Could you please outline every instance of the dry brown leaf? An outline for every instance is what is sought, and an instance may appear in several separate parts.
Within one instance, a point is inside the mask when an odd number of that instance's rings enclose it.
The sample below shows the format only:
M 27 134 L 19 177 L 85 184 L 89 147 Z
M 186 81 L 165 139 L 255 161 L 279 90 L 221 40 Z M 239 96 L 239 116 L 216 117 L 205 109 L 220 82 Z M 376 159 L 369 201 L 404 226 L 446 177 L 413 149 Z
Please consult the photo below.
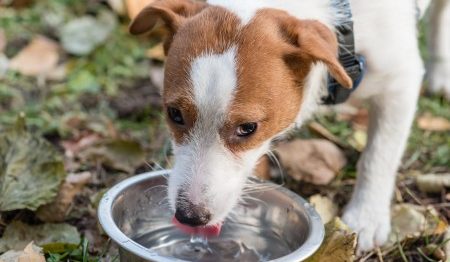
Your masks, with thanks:
M 146 55 L 147 57 L 158 61 L 162 61 L 162 63 L 165 59 L 165 57 L 163 43 L 159 43 L 146 51 Z
M 101 138 L 98 134 L 92 133 L 85 135 L 75 140 L 70 140 L 62 141 L 61 144 L 65 150 L 65 155 L 70 158 L 72 158 L 78 154 L 79 152 L 88 147 L 100 141 L 102 139 Z
M 43 36 L 38 35 L 23 49 L 11 60 L 9 67 L 11 69 L 20 72 L 21 74 L 31 76 L 46 75 L 56 67 L 59 59 L 59 55 L 58 51 L 59 47 L 57 43 Z
M 319 195 L 321 194 L 318 194 L 314 195 L 309 198 L 309 202 L 315 207 L 315 209 L 319 214 L 321 218 L 323 223 L 325 223 L 325 224 L 329 222 L 336 216 L 338 212 L 338 208 L 336 204 L 329 198 L 325 196 Z
M 156 0 L 126 0 L 126 6 L 128 14 L 131 19 L 135 18 L 142 9 L 151 3 L 155 1 Z
M 164 81 L 164 68 L 162 65 L 158 65 L 152 64 L 150 68 L 150 77 L 151 81 L 158 89 L 158 90 L 162 93 Z
M 124 15 L 126 12 L 126 10 L 124 0 L 107 0 L 107 2 L 109 5 L 113 10 L 115 12 L 120 15 Z
M 3 3 L 0 0 L 0 7 L 3 4 L 9 6 L 19 9 L 25 8 L 31 5 L 34 1 L 32 0 L 10 0 Z
M 441 247 L 437 245 L 432 243 L 433 244 L 429 244 L 422 248 L 421 247 L 422 252 L 430 257 L 431 257 L 438 260 L 439 261 L 445 261 L 446 255 L 444 251 Z
M 47 78 L 50 80 L 57 81 L 61 81 L 65 79 L 67 75 L 67 66 L 66 64 L 63 64 L 59 65 L 52 70 L 48 72 Z
M 421 175 L 416 177 L 416 183 L 418 187 L 422 192 L 431 193 L 437 193 L 441 192 L 444 188 L 449 187 L 450 187 L 450 173 L 448 174 L 431 174 Z
M 439 132 L 445 131 L 449 131 L 450 129 L 450 122 L 448 119 L 441 117 L 432 116 L 431 114 L 427 113 L 418 118 L 417 121 L 418 127 L 424 130 L 433 131 L 441 131 Z
M 397 204 L 392 209 L 392 229 L 387 245 L 393 245 L 399 241 L 412 238 L 417 238 L 424 235 L 440 235 L 446 232 L 448 226 L 446 222 L 439 218 L 438 212 L 432 207 L 427 207 L 408 204 Z
M 352 232 L 339 218 L 336 218 L 331 221 L 325 225 L 325 237 L 324 241 L 321 246 L 316 253 L 305 261 L 307 262 L 347 262 L 355 260 L 355 253 L 357 241 L 357 237 L 356 233 Z
M 274 151 L 277 154 L 282 166 L 290 176 L 297 180 L 302 180 L 319 185 L 328 184 L 346 164 L 346 159 L 343 153 L 335 144 L 323 139 L 316 139 L 304 140 L 299 139 L 284 143 L 277 146 Z
M 33 242 L 30 242 L 25 248 L 23 251 L 14 251 L 12 250 L 7 252 L 0 256 L 0 262 L 44 262 L 46 261 L 41 248 L 33 244 Z
M 91 179 L 92 175 L 90 172 L 83 172 L 81 173 L 73 174 L 69 174 L 61 186 L 55 201 L 49 204 L 40 207 L 37 211 L 37 215 L 40 220 L 47 222 L 61 222 L 65 219 L 70 206 L 74 198 L 83 188 Z

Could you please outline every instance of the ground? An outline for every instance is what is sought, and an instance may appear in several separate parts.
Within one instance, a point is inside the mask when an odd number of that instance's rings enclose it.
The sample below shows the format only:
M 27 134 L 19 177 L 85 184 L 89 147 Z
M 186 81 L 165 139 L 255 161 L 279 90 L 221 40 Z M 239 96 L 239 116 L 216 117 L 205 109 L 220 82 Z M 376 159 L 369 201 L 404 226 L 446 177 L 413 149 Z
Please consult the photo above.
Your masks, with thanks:
M 43 0 L 39 1 L 0 1 L 0 238 L 0 253 L 13 249 L 22 250 L 29 240 L 34 240 L 36 245 L 44 247 L 46 261 L 118 261 L 116 248 L 99 229 L 96 218 L 96 207 L 103 192 L 116 183 L 134 174 L 170 166 L 170 142 L 162 117 L 158 87 L 161 81 L 161 52 L 157 45 L 159 36 L 133 37 L 127 33 L 128 15 L 120 14 L 120 8 L 112 9 L 109 4 L 116 1 Z M 434 191 L 420 189 L 417 180 L 426 174 L 450 174 L 450 102 L 438 94 L 428 94 L 425 90 L 420 98 L 417 115 L 399 173 L 394 202 L 398 204 L 410 203 L 421 210 L 427 220 L 436 220 L 439 226 L 427 231 L 417 229 L 414 236 L 393 241 L 392 245 L 357 256 L 359 261 L 439 261 L 448 239 L 444 236 L 450 216 L 450 190 L 439 186 Z M 318 138 L 330 140 L 346 155 L 347 164 L 328 185 L 319 185 L 296 180 L 288 174 L 273 181 L 285 185 L 306 198 L 319 194 L 330 199 L 341 210 L 349 198 L 355 179 L 355 163 L 365 142 L 367 116 L 364 107 L 356 115 L 328 114 L 314 119 L 302 129 L 291 134 L 287 140 Z M 58 235 L 51 241 L 42 236 Z M 48 245 L 56 241 L 59 245 Z

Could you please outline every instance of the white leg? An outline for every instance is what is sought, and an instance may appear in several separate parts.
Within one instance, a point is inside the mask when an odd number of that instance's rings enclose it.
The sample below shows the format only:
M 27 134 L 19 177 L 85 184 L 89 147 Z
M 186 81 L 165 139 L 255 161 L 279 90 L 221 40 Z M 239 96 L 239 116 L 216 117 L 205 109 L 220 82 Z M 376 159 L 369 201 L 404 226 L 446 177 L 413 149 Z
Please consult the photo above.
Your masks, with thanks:
M 416 104 L 422 80 L 422 70 L 420 66 L 407 73 L 397 74 L 385 85 L 384 92 L 371 98 L 371 106 L 369 115 L 370 119 L 368 137 L 368 143 L 358 163 L 358 174 L 357 183 L 352 197 L 344 213 L 343 219 L 352 229 L 359 233 L 358 242 L 358 251 L 365 251 L 381 245 L 386 241 L 390 230 L 390 206 L 395 184 L 396 173 L 405 147 L 416 108 Z
M 428 77 L 430 85 L 430 89 L 434 92 L 442 92 L 450 99 L 450 0 L 435 0 L 431 2 L 429 17 L 428 36 L 430 59 L 428 66 Z

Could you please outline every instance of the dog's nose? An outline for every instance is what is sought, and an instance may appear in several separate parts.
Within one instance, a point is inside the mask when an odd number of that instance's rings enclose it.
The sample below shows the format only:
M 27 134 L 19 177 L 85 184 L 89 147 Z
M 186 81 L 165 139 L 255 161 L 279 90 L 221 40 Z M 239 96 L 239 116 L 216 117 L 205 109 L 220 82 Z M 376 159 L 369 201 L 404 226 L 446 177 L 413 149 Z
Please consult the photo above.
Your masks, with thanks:
M 211 219 L 211 215 L 209 211 L 205 207 L 193 204 L 189 202 L 184 200 L 176 207 L 175 218 L 181 223 L 192 227 L 199 226 L 203 226 L 207 224 Z

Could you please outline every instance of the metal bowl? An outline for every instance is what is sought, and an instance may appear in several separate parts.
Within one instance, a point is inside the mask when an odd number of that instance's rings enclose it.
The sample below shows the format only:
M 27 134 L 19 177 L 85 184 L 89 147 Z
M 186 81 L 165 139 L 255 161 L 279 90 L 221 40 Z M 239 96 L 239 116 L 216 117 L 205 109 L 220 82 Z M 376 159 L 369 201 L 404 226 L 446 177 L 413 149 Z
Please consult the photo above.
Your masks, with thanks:
M 258 183 L 273 188 L 268 190 L 254 193 L 242 204 L 237 205 L 230 216 L 225 222 L 220 236 L 211 240 L 211 243 L 219 243 L 231 240 L 240 240 L 245 246 L 262 254 L 264 258 L 244 260 L 287 261 L 301 261 L 312 255 L 319 247 L 323 240 L 324 234 L 323 224 L 318 214 L 311 205 L 298 195 L 280 186 L 274 187 L 273 183 L 255 180 Z M 99 221 L 104 230 L 119 247 L 120 258 L 122 262 L 155 261 L 186 261 L 166 253 L 162 254 L 156 247 L 185 235 L 177 230 L 169 231 L 173 214 L 167 203 L 166 190 L 166 177 L 170 174 L 169 170 L 146 173 L 129 178 L 112 187 L 109 191 L 105 193 L 99 205 L 98 214 Z M 214 261 L 224 261 L 223 257 L 216 257 Z M 287 249 L 276 248 L 282 243 Z M 228 245 L 227 249 L 234 249 Z

